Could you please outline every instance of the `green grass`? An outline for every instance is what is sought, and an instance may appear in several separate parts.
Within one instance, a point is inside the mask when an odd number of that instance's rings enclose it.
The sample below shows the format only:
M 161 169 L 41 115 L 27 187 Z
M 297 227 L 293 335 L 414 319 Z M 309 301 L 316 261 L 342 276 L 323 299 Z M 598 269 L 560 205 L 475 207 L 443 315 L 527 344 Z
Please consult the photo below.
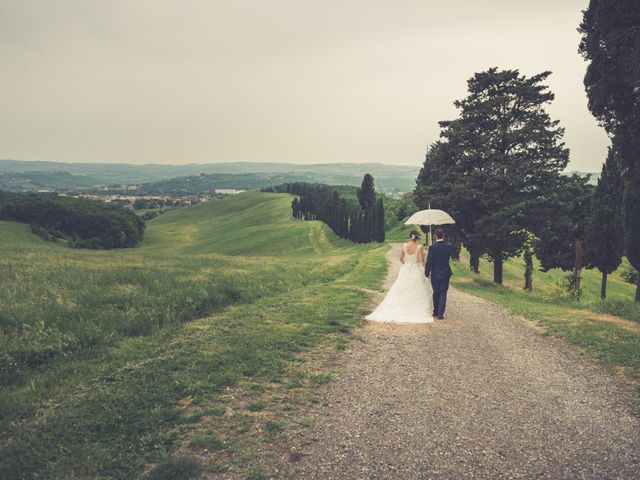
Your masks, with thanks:
M 391 229 L 386 231 L 385 236 L 386 241 L 391 242 L 407 242 L 411 231 L 416 230 L 420 231 L 415 225 L 405 225 L 401 223 Z M 426 237 L 421 231 L 423 242 Z
M 149 472 L 148 479 L 151 480 L 184 480 L 195 479 L 200 476 L 200 466 L 196 460 L 194 459 L 182 457 L 182 458 L 169 459 L 159 464 Z
M 492 283 L 492 264 L 482 260 L 479 275 L 468 270 L 468 258 L 463 255 L 460 263 L 454 263 L 453 285 L 459 289 L 503 305 L 511 312 L 536 322 L 545 334 L 560 338 L 576 346 L 589 355 L 599 360 L 613 372 L 623 377 L 636 386 L 640 386 L 640 308 L 634 302 L 635 286 L 624 282 L 619 273 L 626 268 L 626 264 L 609 276 L 607 299 L 604 303 L 600 298 L 600 273 L 596 270 L 583 271 L 582 285 L 585 293 L 580 301 L 569 300 L 561 284 L 566 272 L 554 270 L 544 273 L 538 271 L 534 272 L 534 291 L 524 292 L 524 262 L 520 259 L 511 259 L 504 264 L 504 286 L 498 286 Z
M 3 389 L 0 393 L 0 478 L 140 478 L 151 464 L 157 477 L 183 468 L 187 479 L 191 464 L 175 460 L 178 452 L 213 438 L 226 443 L 210 467 L 210 471 L 243 463 L 253 431 L 265 421 L 237 414 L 226 416 L 226 409 L 238 410 L 240 399 L 226 400 L 227 389 L 267 382 L 292 393 L 300 387 L 290 385 L 291 369 L 304 369 L 316 348 L 335 349 L 362 320 L 358 309 L 369 296 L 362 288 L 377 288 L 385 268 L 383 245 L 357 245 L 338 239 L 321 223 L 289 219 L 291 196 L 250 192 L 232 198 L 168 212 L 149 222 L 145 242 L 137 249 L 113 251 L 72 250 L 40 240 L 23 225 L 0 221 L 0 333 Z M 272 407 L 261 395 L 268 395 L 271 389 L 246 389 L 256 405 Z M 316 385 L 326 378 L 317 372 L 304 377 L 303 385 Z M 255 408 L 251 415 L 267 415 L 266 410 Z M 264 433 L 270 436 L 280 434 L 277 429 Z

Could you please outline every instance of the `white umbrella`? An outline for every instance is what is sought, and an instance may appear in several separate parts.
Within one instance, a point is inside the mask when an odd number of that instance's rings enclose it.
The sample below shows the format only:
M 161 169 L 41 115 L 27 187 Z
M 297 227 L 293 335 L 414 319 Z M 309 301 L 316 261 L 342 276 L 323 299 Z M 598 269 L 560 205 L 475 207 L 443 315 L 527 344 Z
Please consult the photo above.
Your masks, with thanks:
M 438 209 L 428 209 L 426 210 L 422 210 L 415 213 L 408 219 L 404 223 L 407 225 L 434 225 L 455 224 L 455 220 L 447 213 Z
M 407 225 L 429 225 L 429 233 L 428 244 L 431 244 L 431 226 L 434 225 L 455 224 L 455 220 L 447 213 L 441 210 L 428 208 L 428 209 L 419 211 L 415 213 L 408 219 L 404 223 Z

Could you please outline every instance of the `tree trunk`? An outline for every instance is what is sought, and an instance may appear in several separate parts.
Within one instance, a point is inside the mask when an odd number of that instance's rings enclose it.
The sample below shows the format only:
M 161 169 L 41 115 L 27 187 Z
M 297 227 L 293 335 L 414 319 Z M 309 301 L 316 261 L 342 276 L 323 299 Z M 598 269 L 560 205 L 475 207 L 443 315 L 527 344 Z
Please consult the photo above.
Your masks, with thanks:
M 525 277 L 525 287 L 524 287 L 526 291 L 532 291 L 532 276 L 533 268 L 532 263 L 530 258 L 526 258 Z
M 580 292 L 581 275 L 581 271 L 583 267 L 583 255 L 582 242 L 580 239 L 576 239 L 575 244 L 575 260 L 573 272 L 574 279 L 576 292 Z
M 503 257 L 502 250 L 494 255 L 494 283 L 502 285 L 503 281 Z
M 480 255 L 473 250 L 470 250 L 470 269 L 475 273 L 479 273 L 479 265 Z
M 453 249 L 452 253 L 451 258 L 456 261 L 460 261 L 460 255 L 461 247 L 459 243 L 454 243 L 453 245 Z
M 635 301 L 638 303 L 640 303 L 640 274 L 639 272 L 638 277 L 637 283 L 636 296 Z
M 602 273 L 601 293 L 601 299 L 604 300 L 606 299 L 607 279 L 607 275 L 606 271 Z

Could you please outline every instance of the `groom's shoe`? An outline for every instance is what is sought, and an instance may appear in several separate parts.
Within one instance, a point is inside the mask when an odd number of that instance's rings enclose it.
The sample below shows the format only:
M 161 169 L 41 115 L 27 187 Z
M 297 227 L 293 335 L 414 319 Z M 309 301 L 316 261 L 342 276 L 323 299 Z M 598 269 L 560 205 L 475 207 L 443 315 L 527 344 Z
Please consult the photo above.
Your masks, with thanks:
M 444 316 L 438 316 L 437 319 L 440 320 L 444 320 Z

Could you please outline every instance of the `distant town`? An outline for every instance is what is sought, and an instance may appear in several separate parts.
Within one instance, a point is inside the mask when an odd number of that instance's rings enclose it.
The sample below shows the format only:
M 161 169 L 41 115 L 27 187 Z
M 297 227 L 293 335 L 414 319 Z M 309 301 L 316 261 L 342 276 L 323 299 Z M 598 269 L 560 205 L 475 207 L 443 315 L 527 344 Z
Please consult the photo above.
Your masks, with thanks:
M 204 203 L 231 195 L 235 195 L 243 192 L 246 190 L 232 189 L 212 189 L 209 193 L 187 194 L 182 195 L 174 194 L 173 195 L 163 194 L 152 195 L 148 194 L 136 194 L 135 192 L 139 189 L 140 185 L 122 185 L 118 187 L 114 186 L 110 186 L 99 189 L 91 189 L 89 192 L 84 189 L 67 189 L 57 192 L 53 189 L 42 189 L 37 191 L 40 193 L 57 193 L 58 196 L 80 198 L 101 201 L 107 203 L 114 203 L 121 204 L 124 209 L 137 210 L 153 208 L 174 207 L 180 207 L 189 206 L 200 203 Z

